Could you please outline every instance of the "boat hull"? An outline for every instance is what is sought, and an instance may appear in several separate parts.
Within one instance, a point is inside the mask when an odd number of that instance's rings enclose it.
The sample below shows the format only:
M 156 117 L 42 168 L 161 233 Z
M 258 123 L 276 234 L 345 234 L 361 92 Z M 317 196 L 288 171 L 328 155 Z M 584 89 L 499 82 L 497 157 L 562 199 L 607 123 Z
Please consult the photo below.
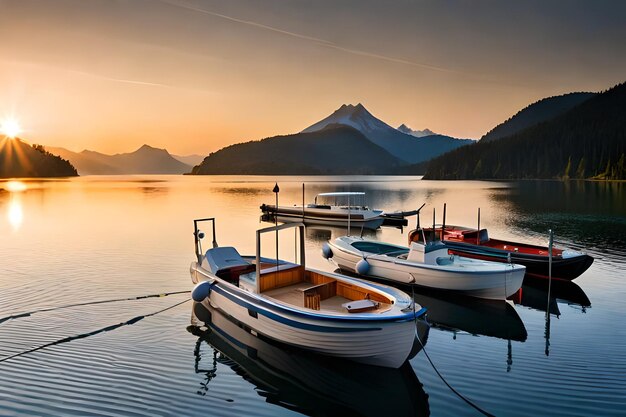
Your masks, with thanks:
M 385 368 L 363 365 L 348 361 L 325 357 L 252 335 L 246 327 L 226 317 L 218 310 L 194 303 L 194 314 L 202 318 L 209 330 L 192 329 L 193 332 L 229 358 L 221 362 L 239 373 L 244 372 L 244 376 L 255 384 L 259 395 L 281 399 L 276 404 L 307 415 L 337 415 L 337 410 L 342 410 L 343 415 L 376 416 L 392 415 L 403 416 L 428 415 L 428 397 L 408 361 L 398 369 Z M 420 337 L 425 344 L 429 326 Z M 387 399 L 383 403 L 380 398 Z
M 350 219 L 348 219 L 348 210 L 330 209 L 322 209 L 306 207 L 303 212 L 302 207 L 279 207 L 277 211 L 274 205 L 262 205 L 261 209 L 264 214 L 275 217 L 278 221 L 283 223 L 302 222 L 308 225 L 318 225 L 338 227 L 345 227 L 349 221 L 352 227 L 371 229 L 378 229 L 386 219 L 380 215 L 382 212 L 371 210 L 350 210 Z
M 548 278 L 550 274 L 549 267 L 550 263 L 548 247 L 510 241 L 488 238 L 478 243 L 477 235 L 488 232 L 484 228 L 479 232 L 475 229 L 469 227 L 448 225 L 443 233 L 440 226 L 435 228 L 436 239 L 443 237 L 443 242 L 449 249 L 450 253 L 465 257 L 495 262 L 506 263 L 510 262 L 522 265 L 527 268 L 526 274 L 538 278 Z M 584 253 L 568 250 L 553 248 L 551 278 L 570 281 L 580 276 L 590 267 L 594 258 Z M 429 239 L 433 237 L 433 228 L 428 228 L 410 230 L 408 238 L 409 242 L 422 242 L 424 235 Z
M 521 288 L 525 273 L 525 268 L 513 265 L 496 270 L 465 272 L 429 265 L 399 260 L 395 258 L 382 255 L 370 255 L 366 257 L 370 268 L 365 276 L 384 279 L 404 284 L 412 284 L 433 289 L 459 292 L 471 296 L 485 299 L 504 300 L 515 293 Z M 356 251 L 348 251 L 329 241 L 333 255 L 332 259 L 338 267 L 358 274 L 356 264 L 363 259 L 363 253 Z
M 399 368 L 407 359 L 413 346 L 415 335 L 415 315 L 410 313 L 396 319 L 382 320 L 371 313 L 371 319 L 362 317 L 352 319 L 324 316 L 318 317 L 289 309 L 282 308 L 278 305 L 266 301 L 256 294 L 250 293 L 224 281 L 216 279 L 194 263 L 191 268 L 193 281 L 213 280 L 213 286 L 207 298 L 203 302 L 249 327 L 257 333 L 274 340 L 325 355 L 348 359 L 367 364 L 393 368 Z
M 549 278 L 549 256 L 531 255 L 502 250 L 483 246 L 460 242 L 448 241 L 444 241 L 450 253 L 461 256 L 477 259 L 495 262 L 506 263 L 510 253 L 511 262 L 526 266 L 527 270 L 527 274 L 540 278 Z M 579 276 L 587 270 L 593 262 L 593 258 L 585 253 L 571 258 L 553 257 L 552 264 L 552 278 L 571 281 Z M 509 246 L 518 247 L 522 245 L 511 241 Z

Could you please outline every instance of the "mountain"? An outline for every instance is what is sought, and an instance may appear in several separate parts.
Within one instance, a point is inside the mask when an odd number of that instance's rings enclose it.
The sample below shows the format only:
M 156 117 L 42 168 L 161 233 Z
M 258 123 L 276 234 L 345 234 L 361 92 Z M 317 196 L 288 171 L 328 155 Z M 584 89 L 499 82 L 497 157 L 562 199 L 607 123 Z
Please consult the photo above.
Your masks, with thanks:
M 5 137 L 0 140 L 0 178 L 27 177 L 65 177 L 78 175 L 76 169 L 66 160 L 47 151 L 41 145 L 30 145 L 17 138 L 11 139 Z
M 192 167 L 201 163 L 205 156 L 196 154 L 184 155 L 185 156 L 171 154 L 173 155 L 170 155 L 177 160 Z
M 427 128 L 423 130 L 414 130 L 405 124 L 401 124 L 397 129 L 399 131 L 406 134 L 417 137 L 422 137 L 426 136 L 435 135 L 436 133 Z
M 530 105 L 521 110 L 512 117 L 497 126 L 483 136 L 480 140 L 486 142 L 495 140 L 512 135 L 526 128 L 551 119 L 568 111 L 578 105 L 584 102 L 595 95 L 595 93 L 583 92 L 576 92 L 563 95 L 545 98 Z
M 315 131 L 267 138 L 262 140 L 231 145 L 207 156 L 201 164 L 193 168 L 192 174 L 251 174 L 264 175 L 379 174 L 392 173 L 395 168 L 403 164 L 403 162 L 372 142 L 358 130 L 347 125 L 331 124 Z
M 476 144 L 456 150 L 433 160 L 428 165 L 425 179 L 518 179 L 535 178 L 548 179 L 589 178 L 617 180 L 626 178 L 626 83 L 622 83 L 604 92 L 597 94 L 555 118 L 535 125 L 496 141 L 480 141 Z
M 391 154 L 407 163 L 416 163 L 428 160 L 451 150 L 475 142 L 467 139 L 463 140 L 441 135 L 432 135 L 419 138 L 403 133 L 373 116 L 361 103 L 355 105 L 343 105 L 329 116 L 305 129 L 300 133 L 309 133 L 318 131 L 330 125 L 344 125 L 352 127 L 358 130 L 370 141 L 386 150 Z
M 63 148 L 53 147 L 45 147 L 52 152 L 58 154 L 67 159 L 75 166 L 81 175 L 107 175 L 130 174 L 180 174 L 190 172 L 191 166 L 176 159 L 165 150 L 152 147 L 147 145 L 144 145 L 134 152 L 109 155 L 93 151 L 85 150 L 81 152 L 73 152 Z

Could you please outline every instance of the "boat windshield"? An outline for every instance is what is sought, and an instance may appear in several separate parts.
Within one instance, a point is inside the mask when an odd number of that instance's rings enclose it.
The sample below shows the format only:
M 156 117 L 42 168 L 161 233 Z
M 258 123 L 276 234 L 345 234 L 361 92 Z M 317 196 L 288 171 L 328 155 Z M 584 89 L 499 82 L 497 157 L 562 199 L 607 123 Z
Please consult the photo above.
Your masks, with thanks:
M 370 253 L 379 254 L 398 256 L 409 252 L 409 249 L 396 246 L 375 242 L 361 241 L 352 243 L 352 246 L 361 251 Z

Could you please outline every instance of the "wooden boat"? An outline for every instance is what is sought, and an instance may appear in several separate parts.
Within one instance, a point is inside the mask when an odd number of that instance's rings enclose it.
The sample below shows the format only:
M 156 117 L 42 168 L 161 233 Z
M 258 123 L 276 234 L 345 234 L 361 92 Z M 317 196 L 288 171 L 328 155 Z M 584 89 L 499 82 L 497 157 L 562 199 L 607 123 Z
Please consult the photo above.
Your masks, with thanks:
M 206 383 L 201 385 L 210 390 L 214 378 L 220 379 L 222 373 L 217 364 L 228 367 L 255 386 L 255 391 L 267 402 L 304 415 L 385 416 L 429 416 L 428 398 L 410 363 L 406 361 L 399 369 L 383 368 L 319 355 L 256 336 L 246 326 L 241 326 L 219 311 L 203 304 L 194 303 L 193 313 L 206 327 L 189 326 L 188 330 L 198 337 L 194 351 L 196 372 L 207 376 Z M 424 344 L 430 327 L 418 319 L 418 331 Z M 232 414 L 238 416 L 237 408 L 231 408 Z
M 351 236 L 343 236 L 329 242 L 322 254 L 327 258 L 331 258 L 338 267 L 364 276 L 381 278 L 404 284 L 414 284 L 429 288 L 459 292 L 479 298 L 503 300 L 518 291 L 523 282 L 525 267 L 514 264 L 502 264 L 465 258 L 448 254 L 448 248 L 438 241 L 427 245 L 413 242 L 410 248 Z
M 415 318 L 424 314 L 426 310 L 416 306 L 410 296 L 394 288 L 371 285 L 362 281 L 336 274 L 305 268 L 304 224 L 287 224 L 258 230 L 256 256 L 241 256 L 234 247 L 218 247 L 215 238 L 215 224 L 213 218 L 194 221 L 197 262 L 193 262 L 190 269 L 192 280 L 196 285 L 191 295 L 195 301 L 209 304 L 247 326 L 259 334 L 274 340 L 318 353 L 385 367 L 398 368 L 410 355 L 415 335 Z M 261 234 L 294 228 L 299 228 L 299 264 L 260 257 Z M 213 221 L 213 247 L 203 253 L 200 242 L 204 234 L 198 230 L 198 222 Z
M 305 205 L 281 206 L 263 204 L 260 208 L 264 215 L 273 217 L 280 222 L 284 223 L 295 222 L 301 222 L 307 225 L 344 226 L 348 225 L 355 228 L 377 229 L 382 225 L 385 219 L 382 215 L 384 211 L 371 209 L 364 204 L 365 192 L 335 192 L 317 194 L 313 203 Z
M 421 242 L 436 239 L 443 241 L 451 254 L 472 258 L 496 262 L 510 262 L 526 266 L 526 274 L 542 278 L 548 278 L 549 272 L 549 262 L 548 247 L 489 238 L 487 229 L 477 229 L 468 227 L 448 225 L 437 225 L 433 227 L 427 227 L 418 228 L 409 232 L 408 242 Z M 581 252 L 568 249 L 553 248 L 552 255 L 552 279 L 573 280 L 586 271 L 593 262 L 593 257 Z

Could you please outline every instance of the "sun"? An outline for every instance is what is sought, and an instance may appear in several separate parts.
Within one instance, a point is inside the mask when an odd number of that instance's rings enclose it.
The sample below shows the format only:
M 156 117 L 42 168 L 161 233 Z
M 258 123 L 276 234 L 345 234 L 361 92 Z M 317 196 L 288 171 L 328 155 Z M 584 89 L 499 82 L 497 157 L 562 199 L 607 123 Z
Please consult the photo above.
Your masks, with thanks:
M 6 118 L 0 122 L 0 133 L 10 138 L 14 138 L 18 136 L 22 131 L 18 121 L 13 118 Z

